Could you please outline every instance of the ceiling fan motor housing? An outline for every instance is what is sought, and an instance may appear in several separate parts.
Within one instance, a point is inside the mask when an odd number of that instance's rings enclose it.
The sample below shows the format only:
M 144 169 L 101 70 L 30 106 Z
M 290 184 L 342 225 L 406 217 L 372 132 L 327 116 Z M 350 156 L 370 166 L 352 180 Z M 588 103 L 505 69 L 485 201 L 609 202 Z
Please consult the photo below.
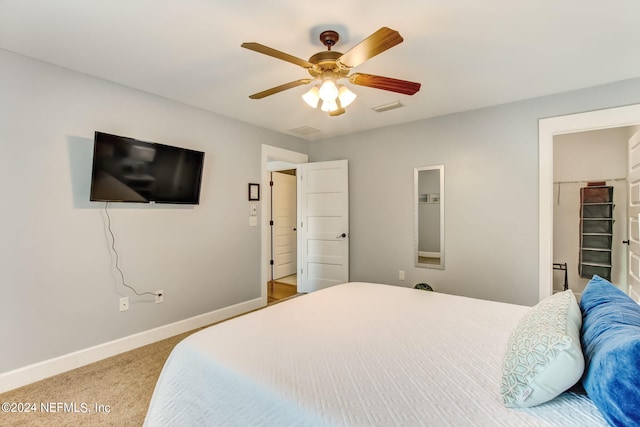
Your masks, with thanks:
M 340 52 L 334 51 L 323 51 L 317 53 L 309 58 L 310 63 L 314 64 L 314 67 L 308 69 L 309 74 L 315 78 L 319 78 L 326 73 L 335 73 L 337 78 L 347 77 L 350 69 L 341 67 L 337 64 L 337 59 L 344 55 Z
M 339 39 L 339 35 L 336 31 L 330 30 L 326 30 L 321 33 L 319 37 L 321 42 L 327 47 L 329 51 L 331 50 L 332 46 L 333 46 L 337 43 Z

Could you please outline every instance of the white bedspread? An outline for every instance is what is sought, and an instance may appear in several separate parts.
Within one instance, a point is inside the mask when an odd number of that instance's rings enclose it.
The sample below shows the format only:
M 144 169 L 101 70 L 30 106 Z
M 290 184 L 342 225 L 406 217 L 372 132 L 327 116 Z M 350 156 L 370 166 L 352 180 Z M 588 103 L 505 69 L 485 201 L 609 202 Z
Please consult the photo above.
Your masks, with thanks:
M 349 283 L 295 298 L 211 327 L 188 337 L 174 349 L 160 376 L 145 422 L 149 426 L 339 426 L 593 426 L 606 425 L 597 409 L 586 396 L 566 393 L 546 404 L 528 409 L 508 409 L 501 404 L 499 389 L 503 353 L 509 333 L 528 307 L 473 299 L 399 287 L 366 283 Z

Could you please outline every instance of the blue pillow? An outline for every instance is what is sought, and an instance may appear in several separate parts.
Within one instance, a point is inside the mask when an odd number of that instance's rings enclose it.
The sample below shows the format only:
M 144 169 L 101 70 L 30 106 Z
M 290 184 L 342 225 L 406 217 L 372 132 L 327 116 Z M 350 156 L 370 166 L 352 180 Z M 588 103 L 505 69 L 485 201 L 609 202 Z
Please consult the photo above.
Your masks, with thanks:
M 627 295 L 606 280 L 596 275 L 587 285 L 581 297 L 580 306 L 583 316 L 581 339 L 585 360 L 585 371 L 582 381 L 584 387 L 591 399 L 612 426 L 640 426 L 640 306 Z

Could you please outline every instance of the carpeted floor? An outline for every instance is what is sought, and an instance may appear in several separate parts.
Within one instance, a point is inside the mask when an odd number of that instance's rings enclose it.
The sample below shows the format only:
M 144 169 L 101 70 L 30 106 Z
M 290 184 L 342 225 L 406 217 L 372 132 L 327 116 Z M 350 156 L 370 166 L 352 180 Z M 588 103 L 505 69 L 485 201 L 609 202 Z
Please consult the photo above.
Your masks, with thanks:
M 0 395 L 0 402 L 3 406 L 0 412 L 0 426 L 56 426 L 142 426 L 158 377 L 167 358 L 175 345 L 191 334 L 204 328 L 198 329 L 145 346 L 11 391 Z M 294 294 L 285 296 L 268 304 L 276 303 L 298 296 Z
M 148 345 L 26 386 L 0 395 L 0 402 L 4 405 L 0 415 L 0 426 L 138 426 L 142 425 L 157 379 L 167 357 L 177 343 L 195 331 L 187 333 Z M 12 409 L 22 412 L 6 412 L 6 403 L 14 404 Z

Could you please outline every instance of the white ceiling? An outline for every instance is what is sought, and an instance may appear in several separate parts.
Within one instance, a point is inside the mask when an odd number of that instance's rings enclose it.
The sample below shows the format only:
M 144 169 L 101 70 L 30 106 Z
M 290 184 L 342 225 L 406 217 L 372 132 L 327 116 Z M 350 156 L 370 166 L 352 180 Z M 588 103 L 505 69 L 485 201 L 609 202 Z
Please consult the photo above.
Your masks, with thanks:
M 290 129 L 308 127 L 320 130 L 303 138 L 314 140 L 400 123 L 627 79 L 640 77 L 640 0 L 410 0 L 386 1 L 366 0 L 309 2 L 277 0 L 0 0 L 0 47 L 22 54 L 279 132 L 300 136 Z M 241 48 L 241 42 L 257 42 L 304 59 L 324 49 L 317 37 L 321 30 L 336 29 L 342 38 L 334 50 L 344 52 L 384 25 L 400 32 L 405 41 L 357 67 L 353 70 L 423 83 L 421 91 L 413 96 L 350 85 L 358 97 L 343 116 L 333 117 L 305 105 L 299 96 L 311 86 L 302 86 L 259 100 L 249 100 L 248 95 L 297 79 L 309 77 L 304 68 Z M 405 107 L 382 113 L 373 112 L 372 107 L 400 100 Z

